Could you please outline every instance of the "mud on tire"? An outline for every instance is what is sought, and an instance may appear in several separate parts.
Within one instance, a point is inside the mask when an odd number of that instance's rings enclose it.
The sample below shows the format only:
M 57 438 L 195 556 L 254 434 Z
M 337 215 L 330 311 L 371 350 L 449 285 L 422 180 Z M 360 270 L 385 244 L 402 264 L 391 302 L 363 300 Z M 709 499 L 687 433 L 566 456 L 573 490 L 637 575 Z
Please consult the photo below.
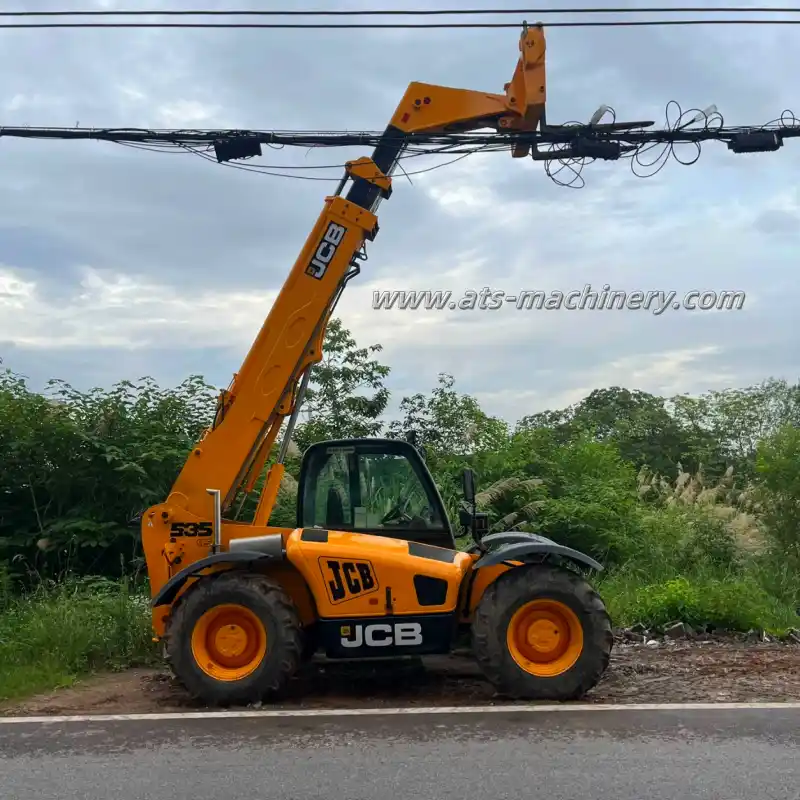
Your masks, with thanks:
M 487 588 L 477 607 L 472 628 L 473 652 L 483 672 L 499 693 L 517 699 L 560 701 L 578 699 L 597 684 L 608 666 L 613 645 L 611 622 L 603 602 L 591 585 L 576 573 L 551 566 L 527 565 L 509 569 Z M 509 625 L 517 612 L 533 600 L 552 601 L 571 610 L 582 631 L 582 646 L 575 662 L 559 674 L 532 674 L 517 663 L 508 642 Z
M 231 571 L 202 578 L 180 598 L 173 609 L 165 636 L 167 661 L 176 677 L 193 697 L 211 705 L 233 705 L 253 703 L 281 694 L 298 669 L 306 640 L 296 608 L 280 586 L 261 575 Z M 241 677 L 213 676 L 199 662 L 197 627 L 209 614 L 225 606 L 242 608 L 265 642 L 261 642 L 262 658 L 257 651 L 247 674 Z

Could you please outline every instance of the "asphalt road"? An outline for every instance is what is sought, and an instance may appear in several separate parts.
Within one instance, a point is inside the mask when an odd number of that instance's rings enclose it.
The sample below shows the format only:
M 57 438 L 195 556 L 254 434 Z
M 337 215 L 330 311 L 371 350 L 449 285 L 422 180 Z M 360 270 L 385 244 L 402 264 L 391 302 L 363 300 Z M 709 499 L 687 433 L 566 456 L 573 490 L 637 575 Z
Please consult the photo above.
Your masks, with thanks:
M 757 798 L 797 800 L 800 777 L 800 707 L 794 709 L 557 711 L 355 717 L 217 718 L 169 720 L 23 723 L 0 725 L 0 797 L 4 800 L 194 800 L 313 800 L 408 800 L 536 798 L 551 800 L 682 800 Z

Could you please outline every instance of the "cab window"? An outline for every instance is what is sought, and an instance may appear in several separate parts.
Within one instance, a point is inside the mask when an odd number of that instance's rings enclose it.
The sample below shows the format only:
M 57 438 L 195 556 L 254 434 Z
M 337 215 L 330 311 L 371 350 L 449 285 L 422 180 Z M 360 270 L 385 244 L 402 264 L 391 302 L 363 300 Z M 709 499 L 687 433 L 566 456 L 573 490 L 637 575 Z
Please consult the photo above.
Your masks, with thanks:
M 369 532 L 387 532 L 406 530 L 445 530 L 448 526 L 441 513 L 438 498 L 418 470 L 418 466 L 402 453 L 371 452 L 354 447 L 322 448 L 312 455 L 305 481 L 301 524 L 305 527 L 314 526 L 333 529 Z

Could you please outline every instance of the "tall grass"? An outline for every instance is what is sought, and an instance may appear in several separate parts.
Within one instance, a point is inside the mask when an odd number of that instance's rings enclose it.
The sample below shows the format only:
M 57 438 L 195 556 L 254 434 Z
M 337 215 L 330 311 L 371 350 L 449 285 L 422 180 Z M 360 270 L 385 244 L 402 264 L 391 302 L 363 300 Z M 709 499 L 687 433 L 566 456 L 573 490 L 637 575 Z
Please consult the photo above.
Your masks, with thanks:
M 697 629 L 723 629 L 731 631 L 747 631 L 751 629 L 762 629 L 772 634 L 783 635 L 790 629 L 798 626 L 798 618 L 794 606 L 788 597 L 768 590 L 755 571 L 749 571 L 743 574 L 726 573 L 706 568 L 699 568 L 660 580 L 654 575 L 649 582 L 643 583 L 640 576 L 623 570 L 610 574 L 598 582 L 598 588 L 604 598 L 615 625 L 620 626 L 642 623 L 651 628 L 662 626 L 674 621 L 685 622 Z
M 41 583 L 23 597 L 13 597 L 0 576 L 0 702 L 70 685 L 80 678 L 98 670 L 106 671 L 153 663 L 156 652 L 153 643 L 146 597 L 126 580 L 115 582 L 103 579 L 69 579 L 59 583 Z
M 678 503 L 659 508 L 640 508 L 637 513 L 638 521 L 630 544 L 628 560 L 601 577 L 597 585 L 608 606 L 615 625 L 624 626 L 639 622 L 651 627 L 663 626 L 672 621 L 681 621 L 698 628 L 712 628 L 742 631 L 761 629 L 778 636 L 800 625 L 797 609 L 800 602 L 800 573 L 758 540 L 752 526 L 745 526 L 746 535 L 742 535 L 741 516 L 728 506 Z

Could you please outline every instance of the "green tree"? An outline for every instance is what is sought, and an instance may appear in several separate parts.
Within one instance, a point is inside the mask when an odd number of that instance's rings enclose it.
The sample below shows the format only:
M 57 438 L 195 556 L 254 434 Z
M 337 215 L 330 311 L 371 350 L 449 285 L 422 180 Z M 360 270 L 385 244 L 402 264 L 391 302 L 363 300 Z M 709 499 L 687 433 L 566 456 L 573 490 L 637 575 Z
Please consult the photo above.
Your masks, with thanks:
M 662 474 L 676 475 L 679 462 L 686 457 L 689 447 L 689 441 L 683 429 L 666 408 L 664 398 L 643 391 L 613 387 L 594 390 L 576 407 L 575 423 L 579 428 L 592 431 L 597 440 L 613 442 L 617 445 L 623 458 L 638 468 L 646 466 Z
M 31 392 L 23 379 L 7 371 L 0 376 L 0 555 L 10 559 L 19 555 L 30 566 L 44 572 L 66 569 L 111 574 L 130 567 L 131 562 L 139 558 L 139 531 L 128 523 L 142 508 L 163 499 L 197 437 L 212 417 L 216 392 L 199 377 L 191 377 L 173 389 L 163 390 L 147 377 L 134 384 L 125 380 L 106 390 L 78 391 L 63 381 L 51 380 L 46 393 Z
M 412 431 L 416 434 L 418 443 L 424 446 L 434 455 L 464 457 L 505 447 L 509 436 L 509 428 L 506 422 L 483 411 L 477 399 L 467 394 L 461 394 L 454 388 L 455 380 L 451 374 L 441 373 L 438 377 L 437 385 L 429 395 L 419 393 L 403 398 L 400 404 L 401 419 L 392 421 L 387 428 L 392 436 L 401 437 Z
M 786 381 L 772 378 L 750 387 L 708 392 L 704 397 L 706 413 L 705 425 L 720 444 L 724 458 L 736 466 L 738 471 L 752 476 L 755 472 L 759 442 L 772 436 L 784 426 L 800 424 L 800 386 L 791 385 Z
M 759 444 L 757 450 L 756 465 L 767 533 L 774 547 L 781 556 L 787 559 L 796 567 L 800 567 L 800 428 L 786 424 Z
M 297 424 L 293 439 L 302 451 L 312 443 L 326 439 L 377 436 L 382 429 L 381 417 L 388 403 L 389 391 L 383 384 L 391 369 L 372 357 L 383 350 L 379 343 L 359 348 L 356 341 L 338 318 L 332 318 L 327 327 L 323 348 L 323 360 L 313 368 L 310 384 L 299 415 L 309 415 L 307 421 Z
M 533 431 L 543 429 L 550 430 L 561 441 L 565 443 L 573 439 L 576 433 L 572 422 L 576 407 L 570 406 L 566 408 L 554 410 L 547 410 L 524 416 L 518 421 L 515 428 L 515 432 Z
M 704 473 L 713 477 L 720 477 L 730 465 L 737 476 L 751 481 L 756 475 L 756 465 L 759 442 L 769 438 L 784 425 L 800 425 L 800 387 L 781 380 L 771 378 L 757 385 L 708 392 L 698 397 L 678 396 L 671 398 L 669 405 L 671 413 L 688 437 L 687 458 L 692 471 L 701 463 Z
M 708 477 L 719 478 L 724 474 L 730 464 L 716 430 L 710 425 L 711 413 L 711 404 L 708 396 L 693 397 L 688 395 L 679 395 L 669 399 L 666 406 L 687 439 L 681 459 L 683 468 L 692 474 L 700 470 Z
M 544 412 L 524 417 L 518 424 L 517 431 L 550 428 L 561 443 L 573 442 L 587 433 L 597 441 L 616 445 L 623 457 L 638 469 L 644 465 L 662 474 L 676 476 L 678 463 L 689 455 L 691 448 L 690 439 L 681 425 L 669 412 L 664 399 L 649 393 L 615 386 L 594 390 L 577 404 L 561 410 Z

